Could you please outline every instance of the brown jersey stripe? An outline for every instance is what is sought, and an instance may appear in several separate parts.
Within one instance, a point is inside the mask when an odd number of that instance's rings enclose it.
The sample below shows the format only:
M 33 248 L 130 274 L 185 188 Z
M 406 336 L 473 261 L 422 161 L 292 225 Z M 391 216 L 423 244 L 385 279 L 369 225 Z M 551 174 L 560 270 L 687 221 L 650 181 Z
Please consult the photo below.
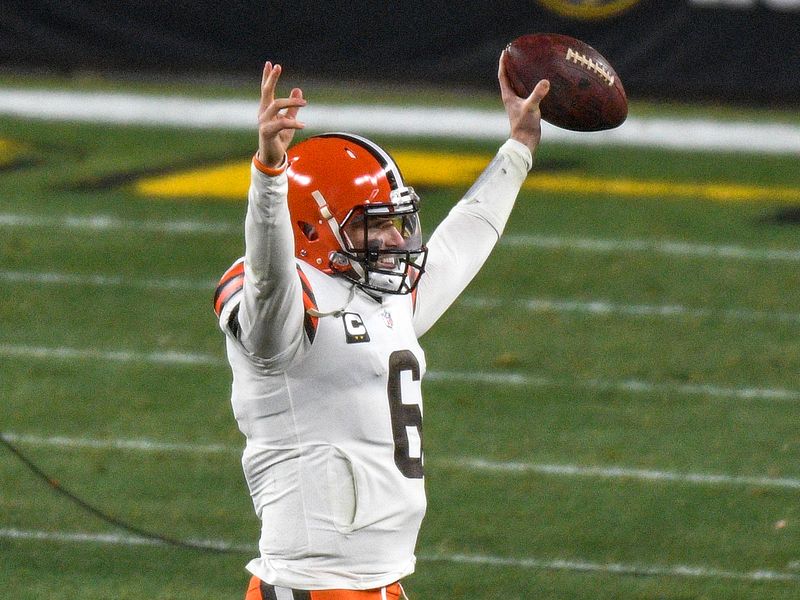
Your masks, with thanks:
M 220 315 L 222 308 L 227 300 L 236 291 L 237 282 L 243 282 L 244 268 L 244 259 L 238 259 L 232 266 L 228 268 L 221 278 L 215 290 L 213 301 L 214 309 L 218 317 Z M 240 284 L 237 289 L 242 289 Z
M 240 260 L 235 263 L 224 273 L 218 284 L 220 286 L 225 284 L 230 279 L 239 275 L 243 275 L 244 271 L 244 261 Z
M 228 279 L 224 284 L 220 284 L 217 288 L 214 299 L 214 307 L 215 313 L 219 316 L 228 300 L 236 293 L 242 289 L 244 284 L 244 274 L 242 274 Z
M 306 276 L 298 265 L 297 270 L 301 283 L 303 298 L 304 312 L 304 328 L 310 342 L 313 342 L 316 334 L 319 318 L 312 316 L 308 313 L 309 309 L 318 309 L 315 297 L 310 284 Z
M 314 295 L 309 281 L 304 273 L 298 265 L 297 267 L 297 271 L 300 278 L 304 293 L 307 294 L 314 303 L 316 309 L 316 303 Z

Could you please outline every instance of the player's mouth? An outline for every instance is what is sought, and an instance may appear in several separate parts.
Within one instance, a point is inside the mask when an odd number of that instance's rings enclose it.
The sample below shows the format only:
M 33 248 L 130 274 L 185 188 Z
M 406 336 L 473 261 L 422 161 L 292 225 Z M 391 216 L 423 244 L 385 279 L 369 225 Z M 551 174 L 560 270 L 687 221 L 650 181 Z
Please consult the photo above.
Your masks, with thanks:
M 397 257 L 382 257 L 375 263 L 378 268 L 386 270 L 394 270 L 397 266 Z

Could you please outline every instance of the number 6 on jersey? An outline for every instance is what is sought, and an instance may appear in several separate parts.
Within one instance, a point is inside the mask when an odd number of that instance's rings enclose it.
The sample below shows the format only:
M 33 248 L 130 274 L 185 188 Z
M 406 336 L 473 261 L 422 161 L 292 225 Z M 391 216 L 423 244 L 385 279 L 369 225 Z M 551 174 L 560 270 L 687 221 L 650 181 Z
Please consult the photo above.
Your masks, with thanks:
M 387 389 L 390 409 L 392 429 L 395 447 L 394 457 L 396 465 L 402 474 L 408 478 L 423 478 L 422 439 L 422 424 L 421 395 L 418 391 L 415 395 L 416 403 L 404 403 L 402 395 L 402 372 L 410 372 L 412 382 L 420 382 L 420 368 L 416 356 L 409 350 L 394 351 L 389 358 L 389 369 Z

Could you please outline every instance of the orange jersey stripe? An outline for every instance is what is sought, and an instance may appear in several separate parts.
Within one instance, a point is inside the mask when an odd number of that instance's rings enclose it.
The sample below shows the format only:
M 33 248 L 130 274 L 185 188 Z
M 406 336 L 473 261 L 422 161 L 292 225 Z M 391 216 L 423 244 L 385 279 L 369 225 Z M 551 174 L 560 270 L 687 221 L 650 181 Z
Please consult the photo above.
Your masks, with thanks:
M 219 317 L 225 304 L 230 298 L 234 294 L 242 289 L 244 280 L 244 259 L 240 258 L 224 273 L 215 290 L 213 302 L 215 314 Z
M 244 258 L 236 261 L 225 273 L 220 280 L 215 291 L 213 303 L 215 313 L 219 317 L 229 299 L 243 288 L 244 282 Z M 317 309 L 317 304 L 310 283 L 298 265 L 297 270 L 301 282 L 304 310 Z M 304 318 L 304 328 L 309 340 L 313 342 L 318 326 L 319 318 L 310 315 L 306 312 Z
M 216 297 L 214 308 L 216 314 L 219 317 L 226 303 L 232 296 L 243 288 L 244 280 L 244 275 L 240 275 L 229 280 L 226 284 L 222 285 L 217 288 Z

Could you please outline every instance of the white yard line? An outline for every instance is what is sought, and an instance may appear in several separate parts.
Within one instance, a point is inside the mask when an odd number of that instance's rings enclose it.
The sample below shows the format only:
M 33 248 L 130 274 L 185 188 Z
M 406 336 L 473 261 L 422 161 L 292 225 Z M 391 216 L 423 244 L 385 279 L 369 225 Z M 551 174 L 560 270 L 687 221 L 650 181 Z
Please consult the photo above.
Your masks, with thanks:
M 52 360 L 94 360 L 129 363 L 144 363 L 164 365 L 182 365 L 221 366 L 226 364 L 223 358 L 209 355 L 168 350 L 162 351 L 144 352 L 117 350 L 105 351 L 94 349 L 81 349 L 66 347 L 52 347 L 6 344 L 0 344 L 0 356 Z
M 457 301 L 460 306 L 480 310 L 508 307 L 535 313 L 576 313 L 602 316 L 611 315 L 638 317 L 677 318 L 707 318 L 749 322 L 770 321 L 782 323 L 800 323 L 800 314 L 778 311 L 763 311 L 748 309 L 713 309 L 689 307 L 675 304 L 661 305 L 616 303 L 603 300 L 586 300 L 532 298 L 526 299 L 503 299 L 473 296 L 464 296 Z M 212 291 L 216 284 L 215 280 L 168 278 L 146 279 L 116 275 L 0 270 L 0 281 L 23 284 L 136 288 L 140 289 L 190 291 Z
M 243 224 L 235 225 L 224 222 L 205 222 L 188 220 L 168 221 L 147 221 L 127 219 L 123 219 L 110 215 L 99 214 L 90 216 L 72 215 L 55 216 L 38 214 L 0 213 L 0 227 L 51 228 L 97 232 L 119 232 L 117 231 L 156 233 L 204 235 L 223 235 L 240 234 L 243 238 Z
M 652 239 L 635 239 L 625 240 L 548 236 L 521 234 L 505 234 L 501 240 L 502 245 L 514 247 L 580 251 L 594 253 L 645 252 L 686 257 L 790 261 L 800 261 L 800 249 L 763 249 L 726 245 L 704 244 Z M 209 234 L 226 235 L 242 233 L 241 226 L 223 222 L 175 221 L 153 222 L 122 219 L 108 215 L 84 216 L 66 215 L 62 217 L 28 214 L 0 213 L 0 226 L 13 227 L 33 227 L 56 228 L 105 232 L 125 231 L 205 235 Z
M 205 454 L 236 454 L 242 452 L 243 446 L 238 446 L 209 443 L 202 444 L 194 443 L 168 442 L 146 439 L 104 439 L 80 437 L 58 436 L 43 436 L 10 432 L 0 432 L 1 437 L 12 443 L 41 447 L 50 447 L 71 449 L 114 450 L 141 452 Z
M 506 557 L 490 555 L 468 554 L 437 552 L 439 553 L 421 553 L 417 558 L 424 562 L 438 562 L 485 567 L 501 567 L 531 570 L 553 570 L 586 573 L 595 573 L 619 575 L 738 580 L 754 582 L 800 582 L 800 574 L 768 569 L 758 569 L 750 571 L 737 571 L 705 565 L 650 565 L 638 563 L 606 563 L 584 560 L 543 559 L 531 557 Z M 1 528 L 0 539 L 21 540 L 41 542 L 133 546 L 165 546 L 164 542 L 131 535 L 82 532 L 70 532 Z M 222 540 L 186 540 L 211 548 L 253 554 L 257 552 L 256 544 L 245 544 L 233 543 Z
M 518 461 L 503 461 L 480 458 L 461 457 L 452 459 L 442 458 L 433 459 L 432 466 L 454 469 L 502 474 L 531 474 L 565 477 L 593 478 L 675 483 L 705 486 L 727 486 L 764 487 L 794 490 L 800 489 L 800 479 L 789 477 L 745 476 L 720 473 L 698 473 L 634 468 L 621 466 L 592 466 L 568 464 L 554 464 Z M 0 436 L 11 443 L 37 447 L 47 447 L 80 450 L 113 450 L 136 452 L 180 453 L 195 454 L 241 454 L 243 446 L 202 443 L 165 442 L 147 439 L 102 439 L 62 436 L 44 436 L 7 431 L 0 432 Z
M 517 373 L 487 372 L 430 371 L 425 376 L 425 382 L 444 383 L 457 383 L 497 385 L 528 387 L 547 387 L 578 388 L 596 390 L 613 390 L 621 392 L 647 394 L 660 393 L 667 394 L 696 395 L 743 400 L 800 401 L 800 390 L 780 388 L 744 387 L 729 387 L 706 384 L 664 383 L 643 381 L 638 379 L 618 380 L 590 379 L 561 379 Z
M 50 285 L 70 285 L 104 287 L 125 287 L 160 290 L 204 290 L 213 291 L 216 282 L 212 280 L 205 280 L 170 278 L 146 279 L 128 277 L 119 275 L 87 274 L 52 272 L 36 272 L 5 270 L 0 270 L 0 281 L 11 283 Z
M 731 579 L 736 580 L 770 582 L 800 582 L 800 574 L 795 573 L 762 569 L 744 572 L 721 569 L 709 566 L 687 565 L 656 565 L 594 562 L 581 560 L 551 560 L 532 558 L 517 558 L 467 554 L 442 554 L 420 555 L 420 560 L 432 562 L 436 561 L 481 566 L 508 567 L 524 569 L 536 569 L 639 576 L 661 576 L 687 578 Z
M 610 239 L 550 236 L 531 234 L 505 234 L 500 241 L 501 246 L 527 249 L 550 250 L 564 250 L 597 254 L 632 253 L 649 253 L 673 257 L 786 262 L 800 262 L 800 248 L 778 248 L 772 249 L 754 248 L 725 244 L 708 244 L 656 239 Z M 224 222 L 175 221 L 155 222 L 123 219 L 110 215 L 81 216 L 67 215 L 60 217 L 32 214 L 0 213 L 0 227 L 50 228 L 99 232 L 117 232 L 121 231 L 197 235 L 243 236 L 243 226 Z
M 715 309 L 690 307 L 674 304 L 663 305 L 618 303 L 601 300 L 577 301 L 579 300 L 534 298 L 524 299 L 505 299 L 471 296 L 464 296 L 457 301 L 460 306 L 481 310 L 509 307 L 536 313 L 575 313 L 604 316 L 611 315 L 638 317 L 682 318 L 708 318 L 747 322 L 770 321 L 786 323 L 800 323 L 800 313 L 793 313 L 778 311 L 763 311 L 748 309 Z
M 0 532 L 0 538 L 18 540 L 26 540 L 56 542 L 61 543 L 89 543 L 109 545 L 138 546 L 167 546 L 166 542 L 161 540 L 130 535 L 109 533 L 104 534 L 84 532 L 66 532 L 35 530 L 22 530 L 14 528 L 2 528 Z M 210 549 L 235 551 L 245 553 L 258 553 L 257 545 L 235 544 L 219 540 L 186 539 L 185 542 Z
M 500 245 L 523 248 L 578 251 L 599 254 L 630 253 L 650 253 L 683 258 L 703 258 L 741 260 L 796 262 L 800 261 L 800 249 L 774 249 L 750 248 L 725 244 L 706 244 L 654 239 L 613 239 L 548 236 L 529 234 L 505 234 L 500 241 Z
M 425 382 L 442 383 L 462 383 L 530 387 L 548 387 L 577 388 L 597 390 L 614 390 L 622 392 L 642 394 L 662 393 L 667 394 L 696 395 L 741 400 L 800 401 L 800 390 L 748 386 L 742 387 L 730 387 L 699 383 L 651 382 L 636 379 L 620 380 L 588 379 L 563 379 L 509 372 L 487 372 L 429 371 L 425 377 Z M 171 350 L 147 352 L 120 350 L 81 349 L 66 347 L 35 346 L 0 343 L 0 356 L 46 360 L 91 360 L 181 366 L 202 366 L 221 367 L 227 365 L 226 360 L 220 356 Z
M 257 100 L 205 99 L 182 96 L 161 96 L 125 93 L 68 91 L 5 88 L 0 90 L 0 114 L 18 117 L 63 121 L 252 130 L 256 128 Z M 587 133 L 571 132 L 543 123 L 543 140 L 582 145 L 612 145 L 692 150 L 792 154 L 800 153 L 800 126 L 786 123 L 717 121 L 706 119 L 690 119 L 638 118 L 631 115 L 622 126 L 610 131 Z M 437 107 L 371 105 L 329 105 L 312 103 L 303 110 L 303 120 L 311 131 L 349 130 L 367 134 L 503 140 L 508 134 L 508 121 L 498 102 L 498 110 Z
M 514 461 L 496 461 L 478 458 L 461 458 L 463 459 L 438 461 L 439 465 L 468 470 L 498 473 L 531 473 L 570 477 L 581 477 L 681 483 L 686 484 L 743 486 L 752 487 L 771 487 L 795 490 L 800 489 L 800 479 L 767 477 L 735 476 L 725 474 L 685 473 L 659 470 L 641 469 L 615 466 L 607 467 L 592 467 L 564 464 L 548 464 Z

